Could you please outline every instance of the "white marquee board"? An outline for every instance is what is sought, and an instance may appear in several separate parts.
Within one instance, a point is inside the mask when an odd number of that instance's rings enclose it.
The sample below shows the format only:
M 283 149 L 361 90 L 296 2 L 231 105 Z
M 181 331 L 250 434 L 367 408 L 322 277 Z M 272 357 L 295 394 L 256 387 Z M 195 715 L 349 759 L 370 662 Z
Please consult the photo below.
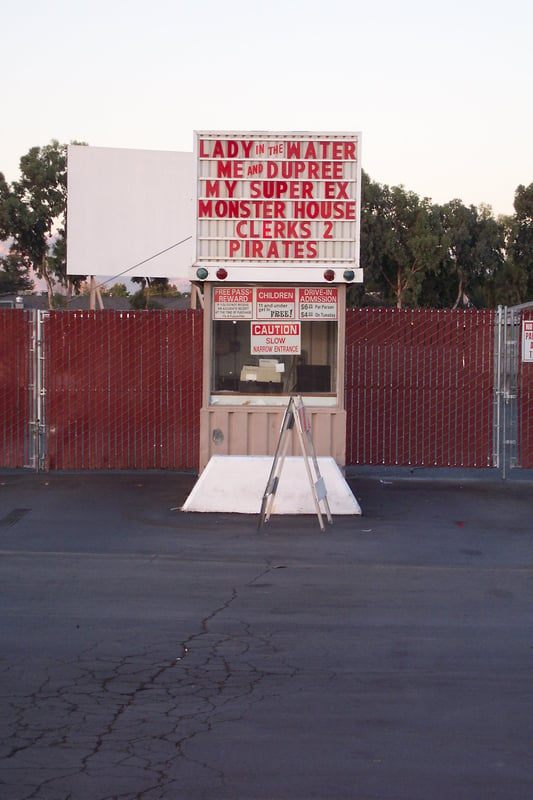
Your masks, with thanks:
M 196 135 L 197 185 L 194 269 L 200 268 L 207 280 L 217 280 L 222 272 L 228 280 L 249 281 L 324 282 L 326 269 L 331 274 L 327 280 L 364 280 L 359 261 L 361 178 L 361 133 L 350 133 L 197 131 Z
M 117 281 L 133 277 L 167 277 L 171 279 L 188 279 L 193 258 L 195 162 L 194 153 L 93 147 L 72 145 L 68 149 L 67 250 L 67 273 L 73 275 L 116 276 Z

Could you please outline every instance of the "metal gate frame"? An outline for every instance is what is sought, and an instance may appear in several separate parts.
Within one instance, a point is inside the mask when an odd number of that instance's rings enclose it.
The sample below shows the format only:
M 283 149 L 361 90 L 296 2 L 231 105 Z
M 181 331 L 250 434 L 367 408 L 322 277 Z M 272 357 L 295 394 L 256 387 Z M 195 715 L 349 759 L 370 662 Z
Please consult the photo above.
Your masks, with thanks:
M 104 310 L 51 311 L 43 324 L 43 352 L 46 363 L 41 372 L 44 378 L 40 399 L 46 420 L 46 469 L 51 470 L 84 470 L 193 469 L 198 466 L 202 362 L 203 321 L 199 310 L 187 308 L 182 311 L 166 310 Z
M 531 463 L 531 406 L 528 388 L 533 383 L 533 366 L 524 368 L 521 358 L 521 346 L 522 320 L 532 318 L 533 301 L 512 307 L 502 306 L 498 307 L 495 322 L 494 415 L 494 467 L 499 469 L 503 480 L 509 478 L 512 472 L 530 467 Z M 526 369 L 532 371 L 526 374 Z
M 34 431 L 31 421 L 35 419 L 33 373 L 32 355 L 33 349 L 32 339 L 35 329 L 35 315 L 33 311 L 17 308 L 0 308 L 0 467 L 8 469 L 35 469 L 36 465 L 33 456 L 35 452 Z
M 47 457 L 46 392 L 46 363 L 44 351 L 44 336 L 43 332 L 46 319 L 50 312 L 37 310 L 34 314 L 30 344 L 30 379 L 29 384 L 31 393 L 29 429 L 30 433 L 30 467 L 37 472 L 47 471 Z
M 405 469 L 493 469 L 494 337 L 494 310 L 398 309 L 380 308 L 348 309 L 346 324 L 346 378 L 345 395 L 348 418 L 347 439 L 347 466 Z

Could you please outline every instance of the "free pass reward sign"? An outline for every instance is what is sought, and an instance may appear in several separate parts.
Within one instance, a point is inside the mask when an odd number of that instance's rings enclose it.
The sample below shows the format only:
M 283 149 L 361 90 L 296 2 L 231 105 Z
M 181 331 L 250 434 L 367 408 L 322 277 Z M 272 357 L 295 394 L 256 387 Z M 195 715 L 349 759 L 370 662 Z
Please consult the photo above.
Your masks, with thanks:
M 318 270 L 323 274 L 325 268 L 354 271 L 354 280 L 363 281 L 359 264 L 360 196 L 361 190 L 360 133 L 316 133 L 198 132 L 196 136 L 196 213 L 194 270 L 204 266 L 213 280 L 216 267 L 225 269 L 229 280 L 299 281 L 303 279 L 317 280 Z

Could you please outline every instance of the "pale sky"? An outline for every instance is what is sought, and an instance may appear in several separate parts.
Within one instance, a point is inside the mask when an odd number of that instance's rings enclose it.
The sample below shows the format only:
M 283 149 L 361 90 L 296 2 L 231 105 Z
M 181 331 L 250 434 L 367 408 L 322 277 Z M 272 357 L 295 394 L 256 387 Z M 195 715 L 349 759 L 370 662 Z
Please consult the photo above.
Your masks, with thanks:
M 19 159 L 33 146 L 43 146 L 52 139 L 84 141 L 93 146 L 193 151 L 194 130 L 363 132 L 362 166 L 374 181 L 403 187 L 440 204 L 459 197 L 465 204 L 491 204 L 494 214 L 512 213 L 515 187 L 533 182 L 533 128 L 532 77 L 533 6 L 529 0 L 452 0 L 436 3 L 426 0 L 270 0 L 261 3 L 250 0 L 82 0 L 3 0 L 0 16 L 2 64 L 0 135 L 0 170 L 9 182 L 17 178 Z

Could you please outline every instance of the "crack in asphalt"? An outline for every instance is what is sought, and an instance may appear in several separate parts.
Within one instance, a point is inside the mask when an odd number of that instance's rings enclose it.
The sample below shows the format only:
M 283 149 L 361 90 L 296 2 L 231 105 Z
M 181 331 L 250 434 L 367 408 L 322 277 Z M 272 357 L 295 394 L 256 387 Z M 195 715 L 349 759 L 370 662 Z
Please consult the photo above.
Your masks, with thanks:
M 216 632 L 215 625 L 240 598 L 240 590 L 233 586 L 231 594 L 200 621 L 199 628 L 179 644 L 178 655 L 168 656 L 169 641 L 159 647 L 150 661 L 153 648 L 140 648 L 116 658 L 99 656 L 100 642 L 90 646 L 69 662 L 48 664 L 45 677 L 33 692 L 10 698 L 11 717 L 8 729 L 9 748 L 0 753 L 0 794 L 4 800 L 53 800 L 86 797 L 96 800 L 151 800 L 175 796 L 185 775 L 187 781 L 201 769 L 215 786 L 224 787 L 224 770 L 195 757 L 194 742 L 198 737 L 211 735 L 219 725 L 239 722 L 263 696 L 259 687 L 269 670 L 260 666 L 265 653 L 277 659 L 276 671 L 291 677 L 297 670 L 283 660 L 272 641 L 272 634 L 256 635 L 249 622 L 234 615 Z M 268 565 L 240 588 L 252 588 L 279 566 Z M 104 772 L 113 785 L 105 787 Z

